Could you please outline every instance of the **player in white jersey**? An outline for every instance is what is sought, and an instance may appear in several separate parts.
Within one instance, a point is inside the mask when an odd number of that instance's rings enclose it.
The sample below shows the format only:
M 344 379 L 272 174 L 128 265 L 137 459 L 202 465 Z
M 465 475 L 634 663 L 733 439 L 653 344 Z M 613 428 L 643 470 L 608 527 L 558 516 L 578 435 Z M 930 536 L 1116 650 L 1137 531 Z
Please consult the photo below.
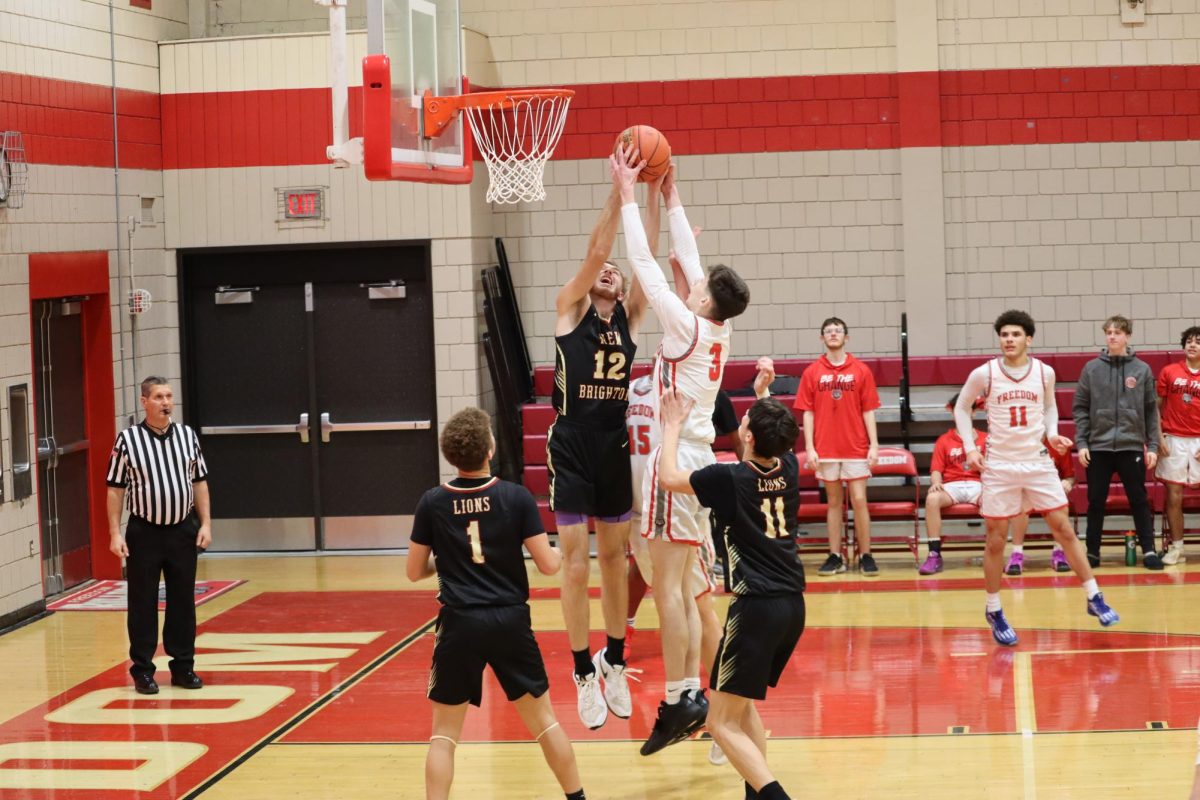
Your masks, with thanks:
M 663 183 L 662 196 L 667 209 L 671 242 L 691 289 L 685 302 L 674 294 L 650 250 L 635 199 L 636 178 L 644 165 L 639 154 L 624 151 L 610 158 L 613 181 L 620 191 L 626 254 L 665 332 L 654 365 L 654 408 L 662 391 L 671 389 L 695 401 L 681 434 L 680 467 L 697 470 L 714 462 L 712 414 L 729 350 L 730 328 L 726 321 L 742 313 L 750 300 L 745 282 L 729 267 L 717 264 L 705 275 L 700 262 L 694 234 L 681 203 L 671 167 Z M 666 492 L 656 483 L 658 449 L 651 454 L 647 481 L 643 482 L 643 535 L 649 540 L 655 583 L 655 600 L 660 619 L 666 689 L 654 728 L 640 752 L 646 756 L 680 740 L 704 721 L 707 703 L 700 688 L 699 674 L 687 675 L 687 664 L 699 662 L 700 621 L 696 605 L 684 579 L 703 539 L 702 526 L 708 514 L 693 496 Z
M 973 370 L 962 388 L 954 411 L 956 424 L 963 440 L 967 465 L 981 472 L 983 486 L 979 511 L 986 520 L 987 538 L 984 560 L 987 620 L 997 643 L 1007 646 L 1017 645 L 1017 635 L 1004 616 L 999 597 L 1008 520 L 1030 510 L 1041 513 L 1087 594 L 1087 613 L 1098 618 L 1104 627 L 1115 624 L 1120 618 L 1105 602 L 1086 559 L 1086 552 L 1072 530 L 1067 514 L 1067 499 L 1043 439 L 1061 453 L 1073 443 L 1059 434 L 1054 370 L 1028 354 L 1035 330 L 1034 320 L 1026 312 L 1011 310 L 1000 315 L 993 326 L 1000 339 L 1002 355 Z M 974 398 L 985 395 L 988 424 L 986 458 L 976 447 L 970 420 Z

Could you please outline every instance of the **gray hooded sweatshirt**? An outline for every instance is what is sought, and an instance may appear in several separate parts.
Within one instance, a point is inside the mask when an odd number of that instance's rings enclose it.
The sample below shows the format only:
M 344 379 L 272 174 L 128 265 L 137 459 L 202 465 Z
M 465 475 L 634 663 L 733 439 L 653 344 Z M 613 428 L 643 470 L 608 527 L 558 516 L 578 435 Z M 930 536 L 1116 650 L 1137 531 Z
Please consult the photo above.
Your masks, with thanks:
M 1125 356 L 1110 356 L 1106 349 L 1095 359 L 1087 363 L 1081 373 L 1074 396 L 1073 414 L 1076 425 L 1076 448 L 1101 451 L 1156 450 L 1159 442 L 1159 421 L 1154 378 L 1148 365 L 1134 355 L 1130 347 Z

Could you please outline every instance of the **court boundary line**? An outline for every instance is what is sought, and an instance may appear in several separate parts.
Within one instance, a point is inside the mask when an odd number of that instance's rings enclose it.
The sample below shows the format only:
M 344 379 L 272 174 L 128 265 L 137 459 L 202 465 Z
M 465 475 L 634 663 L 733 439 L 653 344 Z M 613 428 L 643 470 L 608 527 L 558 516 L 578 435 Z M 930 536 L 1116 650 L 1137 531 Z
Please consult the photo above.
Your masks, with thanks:
M 299 712 L 200 784 L 182 796 L 181 800 L 194 800 L 271 744 L 280 744 L 275 740 L 289 732 L 322 708 L 422 637 L 435 625 L 437 620 L 435 616 L 424 623 L 403 639 Z

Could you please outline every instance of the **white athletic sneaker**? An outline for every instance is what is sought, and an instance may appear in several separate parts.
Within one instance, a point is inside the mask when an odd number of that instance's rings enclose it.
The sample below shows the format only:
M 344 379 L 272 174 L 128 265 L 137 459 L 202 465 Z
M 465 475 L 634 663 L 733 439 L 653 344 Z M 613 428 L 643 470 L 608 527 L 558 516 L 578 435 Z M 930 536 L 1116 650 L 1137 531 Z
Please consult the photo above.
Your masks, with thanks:
M 593 656 L 593 663 L 597 673 L 602 679 L 604 684 L 603 695 L 609 709 L 619 718 L 628 719 L 632 712 L 632 703 L 626 675 L 626 665 L 610 665 L 605 658 L 607 648 L 602 648 Z
M 1168 565 L 1175 565 L 1180 563 L 1187 562 L 1182 540 L 1177 542 L 1171 542 L 1167 550 L 1162 559 L 1163 564 Z
M 715 766 L 722 766 L 728 763 L 728 758 L 723 752 L 720 746 L 714 741 L 711 745 L 708 757 L 709 762 Z
M 577 708 L 581 720 L 586 727 L 593 730 L 600 728 L 606 721 L 608 714 L 608 707 L 605 702 L 601 690 L 598 670 L 583 678 L 572 673 L 577 689 Z

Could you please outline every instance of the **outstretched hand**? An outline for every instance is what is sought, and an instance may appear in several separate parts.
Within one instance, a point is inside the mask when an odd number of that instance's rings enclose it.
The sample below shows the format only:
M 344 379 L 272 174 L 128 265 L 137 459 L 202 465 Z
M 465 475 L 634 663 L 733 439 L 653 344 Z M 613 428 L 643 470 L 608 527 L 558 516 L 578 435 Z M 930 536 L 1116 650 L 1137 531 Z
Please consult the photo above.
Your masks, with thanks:
M 755 396 L 760 398 L 768 395 L 770 387 L 776 376 L 773 359 L 767 356 L 763 356 L 758 359 L 756 366 L 757 372 L 753 385 Z
M 622 203 L 634 202 L 634 190 L 640 173 L 646 165 L 646 161 L 640 158 L 640 153 L 632 143 L 627 146 L 622 144 L 618 150 L 609 157 L 611 178 L 615 189 L 620 193 Z
M 690 412 L 694 404 L 694 400 L 685 396 L 681 396 L 674 389 L 668 389 L 661 394 L 659 410 L 660 421 L 663 427 L 664 431 L 668 429 L 679 430 Z

